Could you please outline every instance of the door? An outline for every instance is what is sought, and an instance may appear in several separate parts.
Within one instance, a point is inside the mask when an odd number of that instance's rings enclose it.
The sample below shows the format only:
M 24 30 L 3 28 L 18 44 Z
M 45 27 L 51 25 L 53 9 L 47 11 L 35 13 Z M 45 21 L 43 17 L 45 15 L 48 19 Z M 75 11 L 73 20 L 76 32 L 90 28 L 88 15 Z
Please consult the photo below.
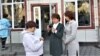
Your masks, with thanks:
M 37 25 L 36 28 L 35 34 L 38 34 L 36 35 L 41 36 L 41 7 L 40 6 L 37 6 L 33 7 L 33 19 L 34 17 L 33 21 L 35 21 Z
M 39 4 L 36 5 L 36 4 L 32 6 L 32 10 L 33 12 L 32 12 L 32 17 L 34 21 L 36 22 L 37 26 L 35 33 L 37 35 L 41 37 L 42 36 L 42 37 L 46 37 L 47 34 L 46 34 L 47 32 L 46 31 L 48 30 L 46 29 L 47 25 L 49 25 L 50 23 L 52 23 L 52 20 L 51 18 L 50 15 L 52 15 L 52 13 L 56 13 L 57 12 L 57 5 L 56 4 L 53 4 L 51 5 L 51 10 L 49 4 L 46 5 L 43 5 L 41 4 L 39 5 Z M 50 14 L 51 13 L 51 14 Z

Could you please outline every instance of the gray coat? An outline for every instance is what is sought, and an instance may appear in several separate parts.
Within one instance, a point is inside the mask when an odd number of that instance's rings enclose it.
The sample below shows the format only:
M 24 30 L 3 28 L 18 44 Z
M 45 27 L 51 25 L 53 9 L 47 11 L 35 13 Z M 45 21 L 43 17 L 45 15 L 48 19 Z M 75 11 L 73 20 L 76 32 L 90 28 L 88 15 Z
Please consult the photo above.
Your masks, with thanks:
M 60 56 L 61 55 L 63 51 L 62 44 L 62 38 L 64 30 L 64 25 L 60 23 L 59 23 L 56 29 L 57 31 L 57 33 L 51 33 L 50 40 L 50 54 L 54 56 Z
M 65 36 L 66 36 L 64 40 L 65 44 L 67 44 L 66 47 L 68 51 L 68 56 L 79 56 L 79 45 L 77 37 L 76 38 L 77 30 L 78 26 L 76 21 L 74 20 L 72 20 L 66 24 L 65 27 L 65 28 L 64 32 L 66 33 Z

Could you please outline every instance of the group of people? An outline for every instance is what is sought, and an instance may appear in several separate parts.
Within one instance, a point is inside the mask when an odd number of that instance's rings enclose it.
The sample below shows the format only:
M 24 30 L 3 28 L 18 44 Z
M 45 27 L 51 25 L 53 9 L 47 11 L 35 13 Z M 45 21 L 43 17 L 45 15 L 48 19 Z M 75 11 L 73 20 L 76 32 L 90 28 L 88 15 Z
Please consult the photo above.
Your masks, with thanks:
M 73 12 L 69 11 L 67 11 L 63 14 L 65 15 L 65 19 L 66 23 L 65 25 L 61 23 L 60 22 L 60 15 L 56 13 L 52 14 L 52 24 L 48 25 L 47 27 L 47 31 L 50 37 L 50 54 L 53 56 L 61 56 L 63 54 L 64 50 L 68 52 L 66 54 L 69 56 L 79 56 L 79 44 L 76 36 L 77 32 L 77 27 L 78 29 L 77 23 L 78 22 L 76 22 L 74 17 L 75 17 Z M 26 53 L 26 56 L 43 56 L 43 45 L 44 41 L 43 37 L 36 36 L 38 35 L 36 34 L 35 33 L 36 27 L 36 23 L 33 21 L 28 21 L 25 25 L 25 30 L 21 32 L 21 34 L 23 37 L 22 41 L 23 43 L 24 48 Z M 5 43 L 6 45 L 6 40 L 9 34 L 9 29 L 11 25 L 8 19 L 7 20 L 8 15 L 6 14 L 4 14 L 2 19 L 0 19 L 0 38 L 2 46 L 2 50 L 6 49 Z M 64 42 L 65 49 L 63 48 L 63 44 Z
M 52 24 L 48 25 L 47 28 L 47 32 L 51 34 L 49 34 L 50 36 L 50 54 L 53 56 L 61 56 L 63 52 L 63 42 L 66 49 L 65 50 L 67 51 L 67 55 L 70 56 L 79 56 L 79 44 L 76 36 L 77 32 L 77 27 L 78 29 L 77 22 L 73 19 L 75 19 L 74 17 L 74 13 L 70 11 L 67 11 L 63 14 L 65 15 L 65 19 L 66 23 L 65 25 L 61 23 L 60 22 L 60 18 L 59 14 L 56 13 L 52 14 Z M 33 21 L 29 21 L 25 24 L 26 28 L 22 33 L 21 33 L 23 37 L 23 41 L 22 39 L 23 44 L 26 54 L 26 56 L 43 56 L 43 45 L 44 41 L 43 37 L 38 37 L 40 36 L 35 35 L 35 33 L 34 33 L 36 29 L 36 23 Z

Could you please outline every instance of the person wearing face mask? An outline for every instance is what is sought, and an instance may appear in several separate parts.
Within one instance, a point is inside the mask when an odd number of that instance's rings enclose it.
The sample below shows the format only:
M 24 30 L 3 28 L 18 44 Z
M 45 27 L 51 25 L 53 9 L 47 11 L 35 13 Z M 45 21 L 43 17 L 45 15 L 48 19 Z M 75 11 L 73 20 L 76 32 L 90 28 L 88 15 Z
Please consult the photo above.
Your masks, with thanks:
M 67 50 L 67 55 L 70 56 L 79 56 L 79 44 L 76 36 L 77 32 L 77 30 L 78 26 L 76 21 L 74 20 L 75 18 L 74 17 L 74 13 L 70 11 L 66 11 L 65 14 L 65 19 L 67 22 L 65 25 L 65 31 L 64 29 L 65 39 L 63 39 L 64 41 L 65 46 L 68 51 Z
M 21 32 L 21 34 L 23 37 L 22 42 L 25 50 L 26 56 L 43 56 L 43 42 L 44 42 L 43 38 L 40 37 L 35 35 L 35 32 L 34 34 L 36 27 L 36 23 L 32 21 L 28 21 L 26 24 L 26 29 L 25 30 Z
M 62 45 L 62 40 L 64 29 L 64 25 L 60 23 L 60 18 L 59 14 L 56 13 L 52 14 L 52 22 L 54 23 L 48 26 L 47 27 L 48 32 L 51 32 L 50 37 L 50 54 L 53 56 L 61 56 L 63 50 Z

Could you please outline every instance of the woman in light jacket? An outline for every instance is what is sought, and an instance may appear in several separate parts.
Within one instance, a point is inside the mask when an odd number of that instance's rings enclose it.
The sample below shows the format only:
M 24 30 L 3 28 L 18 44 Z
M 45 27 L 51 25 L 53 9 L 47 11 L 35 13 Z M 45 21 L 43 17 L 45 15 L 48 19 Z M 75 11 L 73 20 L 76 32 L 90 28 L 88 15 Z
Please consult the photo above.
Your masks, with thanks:
M 67 55 L 70 56 L 79 56 L 79 44 L 76 36 L 77 32 L 77 30 L 78 26 L 76 21 L 74 20 L 75 18 L 74 17 L 74 13 L 70 11 L 66 11 L 65 14 L 65 21 L 66 21 L 64 33 L 65 33 L 65 37 L 64 42 L 66 46 L 67 50 Z
M 43 38 L 36 36 L 34 33 L 36 26 L 36 24 L 32 21 L 30 21 L 26 23 L 26 30 L 22 31 L 22 33 L 21 33 L 23 37 L 23 38 L 22 42 L 23 40 L 23 44 L 26 54 L 26 56 L 43 56 L 43 41 L 44 43 Z

